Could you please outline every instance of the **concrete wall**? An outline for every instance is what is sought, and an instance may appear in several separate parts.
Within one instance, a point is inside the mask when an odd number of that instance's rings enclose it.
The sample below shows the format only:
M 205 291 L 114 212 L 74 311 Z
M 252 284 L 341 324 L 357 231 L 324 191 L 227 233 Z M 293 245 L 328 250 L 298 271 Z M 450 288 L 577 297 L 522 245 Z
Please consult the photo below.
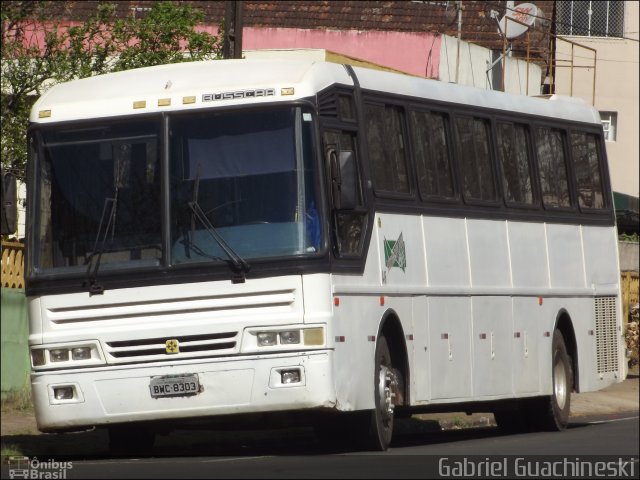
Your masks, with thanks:
M 622 272 L 627 271 L 634 271 L 638 272 L 640 268 L 640 243 L 620 241 L 618 245 L 619 247 L 620 269 Z
M 360 59 L 415 75 L 438 78 L 438 71 L 441 36 L 431 33 L 395 32 L 315 29 L 271 28 L 246 27 L 243 31 L 243 49 L 255 50 L 260 49 L 286 49 L 299 48 L 324 49 Z
M 492 85 L 490 80 L 491 74 L 487 75 L 487 70 L 492 62 L 491 50 L 477 45 L 465 42 L 460 42 L 460 56 L 458 61 L 457 55 L 458 43 L 456 37 L 444 36 L 441 45 L 439 72 L 438 80 L 446 82 L 456 82 L 456 68 L 459 68 L 457 83 L 484 89 L 500 89 L 500 85 Z M 505 91 L 513 94 L 526 95 L 539 95 L 541 91 L 541 68 L 534 64 L 529 64 L 528 69 L 526 61 L 512 57 L 507 57 L 505 68 Z
M 618 113 L 616 141 L 610 142 L 606 145 L 614 191 L 639 197 L 640 151 L 638 139 L 639 121 L 639 96 L 640 88 L 638 62 L 639 56 L 639 20 L 640 2 L 628 1 L 625 4 L 625 18 L 624 35 L 633 39 L 590 37 L 563 37 L 569 40 L 597 50 L 597 58 L 595 76 L 595 107 L 601 111 L 612 111 Z M 593 55 L 591 51 L 574 46 L 573 61 L 574 65 L 572 82 L 570 65 L 572 44 L 556 40 L 557 60 L 566 67 L 558 68 L 556 78 L 556 92 L 560 94 L 578 96 L 591 103 L 594 84 Z

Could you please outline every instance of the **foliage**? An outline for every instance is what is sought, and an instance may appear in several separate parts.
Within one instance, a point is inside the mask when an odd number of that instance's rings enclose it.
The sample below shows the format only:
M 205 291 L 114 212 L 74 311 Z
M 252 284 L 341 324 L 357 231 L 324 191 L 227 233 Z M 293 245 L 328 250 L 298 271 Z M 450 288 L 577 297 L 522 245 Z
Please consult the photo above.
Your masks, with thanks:
M 625 337 L 627 348 L 631 353 L 629 360 L 629 366 L 631 367 L 639 364 L 639 331 L 640 307 L 638 303 L 631 306 L 629 314 L 629 321 L 625 330 Z
M 2 164 L 23 178 L 26 161 L 26 131 L 31 107 L 37 98 L 55 83 L 109 72 L 167 63 L 220 58 L 222 38 L 195 29 L 204 22 L 204 13 L 180 2 L 154 2 L 142 18 L 131 15 L 124 18 L 119 17 L 115 4 L 100 2 L 94 15 L 82 23 L 59 20 L 66 17 L 74 2 L 30 1 L 3 1 L 1 8 L 1 63 L 2 67 L 1 140 Z
M 636 243 L 640 243 L 640 235 L 636 233 L 632 234 L 622 234 L 618 237 L 620 241 L 631 242 Z

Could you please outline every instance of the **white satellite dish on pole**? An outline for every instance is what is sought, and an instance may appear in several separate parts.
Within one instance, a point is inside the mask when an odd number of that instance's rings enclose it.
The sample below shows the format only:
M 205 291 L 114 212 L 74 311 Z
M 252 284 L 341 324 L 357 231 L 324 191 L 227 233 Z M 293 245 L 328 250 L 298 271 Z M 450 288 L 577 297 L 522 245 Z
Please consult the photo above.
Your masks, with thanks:
M 537 6 L 531 3 L 522 3 L 507 11 L 503 17 L 499 22 L 499 26 L 501 33 L 505 35 L 507 39 L 513 39 L 518 37 L 525 33 L 531 26 L 533 26 L 539 14 L 539 10 Z M 510 19 L 517 20 L 512 22 Z

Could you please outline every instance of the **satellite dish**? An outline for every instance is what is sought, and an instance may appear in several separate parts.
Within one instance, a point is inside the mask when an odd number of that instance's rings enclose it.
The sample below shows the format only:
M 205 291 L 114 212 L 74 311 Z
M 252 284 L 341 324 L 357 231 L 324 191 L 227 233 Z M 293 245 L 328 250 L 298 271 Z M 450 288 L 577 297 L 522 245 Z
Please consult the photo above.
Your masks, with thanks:
M 507 11 L 503 17 L 499 22 L 499 26 L 501 34 L 506 34 L 506 39 L 514 39 L 522 35 L 532 26 L 533 26 L 539 14 L 539 10 L 537 6 L 531 3 L 522 3 Z M 517 21 L 511 21 L 508 19 L 513 19 Z

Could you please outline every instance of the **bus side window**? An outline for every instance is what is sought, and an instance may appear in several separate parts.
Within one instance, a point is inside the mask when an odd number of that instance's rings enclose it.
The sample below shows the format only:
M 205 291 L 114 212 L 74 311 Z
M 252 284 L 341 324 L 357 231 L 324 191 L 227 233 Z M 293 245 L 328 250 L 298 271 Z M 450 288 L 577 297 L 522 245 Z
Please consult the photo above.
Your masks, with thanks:
M 543 202 L 546 207 L 571 207 L 571 202 L 565 156 L 564 142 L 565 134 L 563 130 L 545 127 L 538 127 L 536 131 L 536 146 L 541 189 Z
M 498 161 L 501 168 L 504 197 L 508 204 L 533 204 L 534 200 L 532 184 L 529 129 L 526 125 L 502 122 L 498 122 L 496 130 Z
M 410 117 L 413 134 L 412 138 L 417 171 L 418 188 L 422 199 L 436 198 L 455 199 L 454 179 L 452 164 L 447 145 L 447 118 L 445 114 L 437 112 L 412 111 Z
M 335 170 L 336 165 L 332 165 L 332 158 L 337 159 L 339 165 L 341 159 L 351 156 L 353 161 L 356 189 L 353 197 L 349 203 L 348 208 L 341 208 L 337 205 L 332 205 L 333 211 L 332 218 L 336 254 L 341 257 L 357 256 L 361 254 L 363 247 L 367 218 L 363 200 L 361 177 L 357 162 L 358 157 L 354 133 L 345 132 L 327 131 L 323 135 L 326 167 L 329 189 L 333 189 Z M 328 196 L 333 197 L 334 193 L 330 191 Z
M 374 189 L 377 193 L 398 194 L 409 195 L 411 191 L 407 162 L 407 153 L 404 143 L 404 112 L 402 108 L 394 105 L 365 104 L 365 111 L 368 152 Z
M 601 162 L 598 147 L 598 138 L 594 135 L 581 132 L 575 132 L 571 134 L 571 142 L 572 154 L 578 192 L 578 200 L 580 208 L 593 209 L 600 209 L 605 207 L 602 182 L 601 169 Z
M 462 181 L 462 191 L 466 200 L 485 201 L 496 201 L 496 195 L 489 141 L 490 135 L 490 124 L 486 119 L 475 117 L 458 116 L 456 120 Z

